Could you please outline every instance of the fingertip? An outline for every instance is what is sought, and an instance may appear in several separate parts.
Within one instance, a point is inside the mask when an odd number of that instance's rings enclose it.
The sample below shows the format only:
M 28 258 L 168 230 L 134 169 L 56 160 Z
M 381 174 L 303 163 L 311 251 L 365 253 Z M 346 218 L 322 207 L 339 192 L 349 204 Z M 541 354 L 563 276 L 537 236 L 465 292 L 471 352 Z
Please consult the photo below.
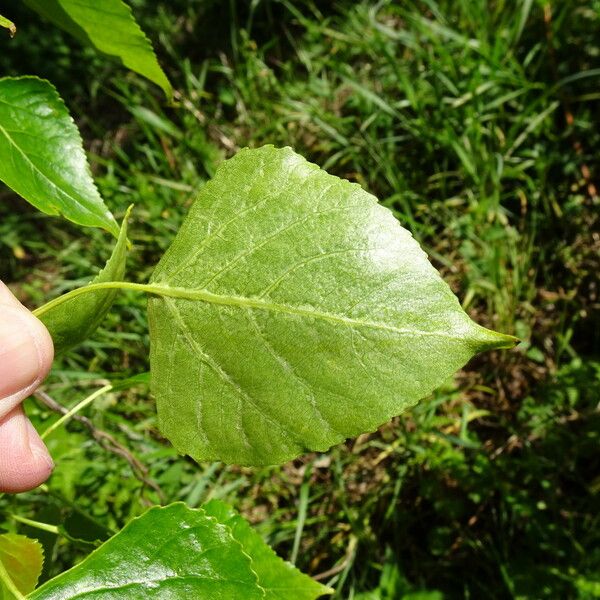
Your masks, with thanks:
M 27 491 L 35 488 L 48 479 L 55 466 L 42 440 L 24 413 L 20 403 L 34 391 L 44 379 L 50 370 L 54 355 L 54 349 L 51 337 L 45 326 L 15 298 L 6 285 L 0 281 L 0 492 L 15 493 Z
M 19 403 L 32 393 L 46 377 L 51 367 L 54 356 L 54 348 L 51 336 L 43 323 L 17 301 L 5 285 L 0 282 L 0 418 L 7 414 Z
M 36 430 L 24 414 L 21 405 L 12 411 L 0 421 L 0 492 L 17 493 L 28 491 L 37 487 L 47 480 L 55 466 L 48 451 Z
M 49 371 L 54 357 L 54 350 L 53 341 L 45 325 L 17 299 L 7 286 L 0 280 L 0 312 L 3 304 L 5 308 L 20 309 L 22 318 L 26 320 L 28 328 L 35 341 L 41 355 L 40 370 L 43 379 Z
M 23 306 L 12 293 L 8 287 L 0 279 L 0 303 L 14 306 L 18 307 Z
M 30 319 L 31 333 L 34 339 L 38 351 L 39 361 L 39 369 L 38 376 L 39 382 L 43 381 L 50 371 L 54 357 L 54 346 L 52 338 L 46 326 L 32 313 L 26 310 L 26 316 Z

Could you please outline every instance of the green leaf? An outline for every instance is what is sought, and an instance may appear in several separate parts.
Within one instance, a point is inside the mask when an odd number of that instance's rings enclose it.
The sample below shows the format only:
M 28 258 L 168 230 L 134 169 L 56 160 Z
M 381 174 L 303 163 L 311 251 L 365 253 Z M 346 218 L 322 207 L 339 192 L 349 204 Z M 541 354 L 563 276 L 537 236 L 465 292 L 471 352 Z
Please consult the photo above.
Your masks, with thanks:
M 0 79 L 0 179 L 25 199 L 42 211 L 51 215 L 61 214 L 68 219 L 81 225 L 101 227 L 117 236 L 118 227 L 113 217 L 106 207 L 92 179 L 78 130 L 56 90 L 49 82 L 34 77 L 6 78 Z
M 229 528 L 201 510 L 191 510 L 180 502 L 163 508 L 152 508 L 143 515 L 127 524 L 123 530 L 106 542 L 75 567 L 49 581 L 28 597 L 34 600 L 58 600 L 102 598 L 169 599 L 226 600 L 241 598 L 252 600 L 264 598 L 265 594 L 258 584 L 256 574 L 252 571 L 250 558 L 244 553 L 241 546 L 233 537 Z
M 105 54 L 118 59 L 126 67 L 145 77 L 162 88 L 168 99 L 172 99 L 173 91 L 170 83 L 160 66 L 150 42 L 136 21 L 129 6 L 121 0 L 103 0 L 99 2 L 95 0 L 25 0 L 26 4 L 41 15 L 82 42 L 93 46 Z
M 10 36 L 13 37 L 16 33 L 16 27 L 14 23 L 8 19 L 1 15 L 0 16 L 0 27 L 2 27 L 8 29 L 9 31 Z
M 110 309 L 118 293 L 116 289 L 105 289 L 77 296 L 57 305 L 50 303 L 34 312 L 47 328 L 53 340 L 56 355 L 62 353 L 90 337 L 100 324 Z M 125 275 L 127 248 L 127 224 L 131 208 L 127 212 L 123 221 L 117 242 L 105 267 L 93 280 L 92 284 L 110 281 L 122 281 Z
M 22 598 L 24 594 L 31 592 L 35 587 L 42 571 L 44 557 L 42 547 L 37 541 L 18 534 L 7 533 L 0 535 L 0 600 L 10 600 Z
M 314 600 L 335 591 L 330 588 L 324 586 L 298 570 L 292 564 L 281 559 L 234 509 L 219 500 L 212 500 L 202 507 L 210 515 L 230 527 L 234 538 L 241 544 L 244 550 L 252 559 L 252 566 L 258 577 L 260 586 L 266 591 L 266 600 Z
M 174 241 L 152 275 L 152 287 L 158 295 L 149 300 L 152 388 L 157 400 L 160 429 L 179 451 L 201 461 L 215 460 L 252 465 L 283 463 L 308 450 L 324 451 L 347 438 L 371 430 L 418 402 L 481 350 L 513 346 L 515 339 L 480 327 L 468 317 L 415 240 L 375 198 L 355 184 L 333 177 L 288 149 L 243 150 L 220 167 L 213 180 L 204 186 Z

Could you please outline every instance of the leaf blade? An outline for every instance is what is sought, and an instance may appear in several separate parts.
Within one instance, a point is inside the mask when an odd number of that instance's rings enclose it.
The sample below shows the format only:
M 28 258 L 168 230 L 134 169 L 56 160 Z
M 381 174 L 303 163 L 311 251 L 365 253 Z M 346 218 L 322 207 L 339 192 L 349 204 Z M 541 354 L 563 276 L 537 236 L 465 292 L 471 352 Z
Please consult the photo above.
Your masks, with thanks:
M 202 507 L 206 512 L 231 529 L 233 537 L 241 544 L 245 551 L 252 559 L 253 570 L 258 574 L 259 583 L 266 593 L 265 600 L 315 600 L 325 595 L 333 594 L 334 590 L 323 585 L 301 572 L 293 565 L 280 558 L 233 508 L 218 500 L 211 500 Z
M 0 79 L 0 179 L 25 199 L 46 214 L 55 215 L 61 214 L 66 218 L 81 225 L 101 227 L 118 236 L 118 227 L 114 218 L 105 205 L 92 179 L 78 130 L 56 90 L 48 81 L 28 76 L 18 78 L 6 77 Z
M 349 437 L 372 430 L 426 396 L 479 351 L 513 344 L 511 338 L 482 328 L 471 321 L 411 235 L 399 225 L 391 213 L 357 185 L 333 177 L 287 149 L 264 148 L 242 151 L 225 163 L 203 189 L 173 243 L 159 263 L 151 279 L 154 286 L 187 291 L 188 297 L 154 297 L 149 300 L 152 387 L 158 406 L 160 429 L 179 451 L 199 460 L 214 460 L 253 465 L 285 462 L 308 450 L 323 451 Z M 193 295 L 205 302 L 189 302 Z
M 72 298 L 65 302 L 56 306 L 50 306 L 48 310 L 41 308 L 38 317 L 45 325 L 53 339 L 55 354 L 59 355 L 89 338 L 101 323 L 115 301 L 118 291 L 114 289 L 97 291 Z M 105 266 L 96 277 L 92 280 L 91 284 L 113 281 L 122 281 L 125 277 L 127 249 L 127 229 L 129 216 L 131 211 L 131 206 L 125 216 L 113 251 Z
M 136 72 L 161 87 L 168 99 L 171 100 L 173 96 L 172 86 L 158 62 L 151 43 L 137 23 L 130 7 L 121 0 L 105 0 L 101 3 L 76 0 L 24 0 L 28 6 L 84 43 L 90 44 L 103 53 L 121 61 L 124 66 Z
M 13 585 L 20 594 L 27 594 L 34 589 L 41 574 L 44 560 L 42 545 L 37 541 L 18 534 L 7 533 L 0 535 L 0 568 L 4 568 Z M 0 575 L 0 597 L 6 600 L 10 600 L 18 596 L 4 584 Z
M 151 598 L 197 598 L 201 600 L 226 600 L 236 597 L 254 600 L 264 598 L 264 592 L 257 583 L 257 578 L 251 567 L 251 560 L 244 552 L 227 527 L 201 510 L 192 510 L 179 502 L 163 508 L 155 507 L 127 524 L 121 531 L 93 552 L 78 565 L 47 582 L 28 597 L 34 600 L 67 600 L 71 598 L 97 598 L 105 594 L 114 597 Z

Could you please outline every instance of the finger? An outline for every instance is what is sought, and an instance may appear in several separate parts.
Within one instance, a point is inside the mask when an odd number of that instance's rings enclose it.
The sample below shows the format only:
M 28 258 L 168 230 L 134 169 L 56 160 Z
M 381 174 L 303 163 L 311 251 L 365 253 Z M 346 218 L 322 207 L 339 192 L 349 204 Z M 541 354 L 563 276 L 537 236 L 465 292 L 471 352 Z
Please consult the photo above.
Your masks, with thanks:
M 27 491 L 37 487 L 49 477 L 53 469 L 53 462 L 43 442 L 24 413 L 21 406 L 14 409 L 0 421 L 0 492 L 15 493 Z
M 22 307 L 22 304 L 18 300 L 11 292 L 9 288 L 0 280 L 0 303 L 5 304 L 12 305 L 18 307 Z
M 25 415 L 19 404 L 37 388 L 49 371 L 54 355 L 52 340 L 44 325 L 17 300 L 4 284 L 0 281 L 0 492 L 22 492 L 36 487 L 48 478 L 53 468 L 53 462 L 43 442 Z
M 43 324 L 18 302 L 5 285 L 0 282 L 0 420 L 9 413 L 38 387 L 50 369 L 54 354 L 51 337 Z

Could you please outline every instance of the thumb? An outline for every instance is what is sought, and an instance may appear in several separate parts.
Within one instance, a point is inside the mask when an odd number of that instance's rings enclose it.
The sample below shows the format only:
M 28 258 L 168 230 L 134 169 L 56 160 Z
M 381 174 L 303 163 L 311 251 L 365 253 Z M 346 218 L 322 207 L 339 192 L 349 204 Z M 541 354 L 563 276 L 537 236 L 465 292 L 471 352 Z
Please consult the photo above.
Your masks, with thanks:
M 19 303 L 4 284 L 0 281 L 0 492 L 19 492 L 34 488 L 47 479 L 53 469 L 53 463 L 41 439 L 22 411 L 20 403 L 33 392 L 46 376 L 50 368 L 53 357 L 53 345 L 49 333 L 41 322 Z

